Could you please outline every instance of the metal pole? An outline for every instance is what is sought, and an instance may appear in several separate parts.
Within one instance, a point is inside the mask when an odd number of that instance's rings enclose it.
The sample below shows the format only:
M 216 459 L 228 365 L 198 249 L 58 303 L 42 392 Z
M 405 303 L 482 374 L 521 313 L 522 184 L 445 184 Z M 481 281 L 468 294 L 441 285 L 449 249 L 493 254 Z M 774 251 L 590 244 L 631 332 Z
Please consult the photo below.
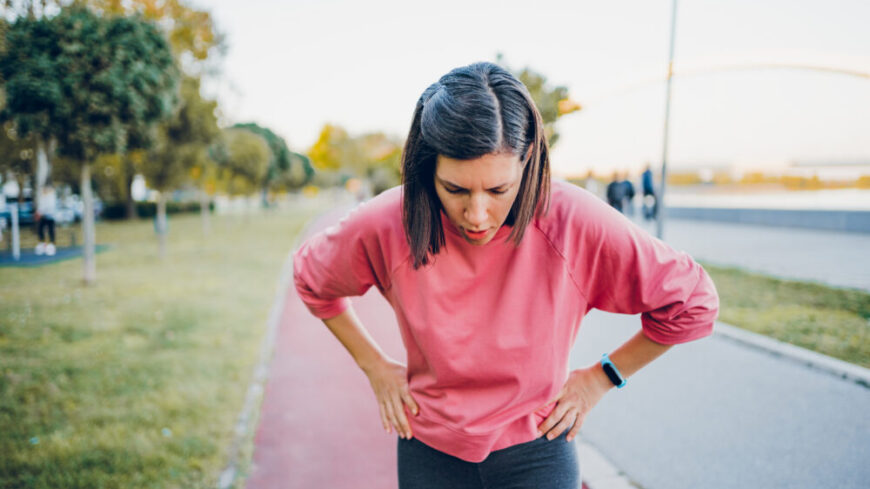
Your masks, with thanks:
M 666 99 L 663 138 L 663 147 L 661 177 L 660 183 L 659 194 L 657 197 L 657 218 L 656 235 L 659 239 L 663 239 L 663 218 L 665 210 L 664 201 L 666 186 L 669 131 L 670 103 L 672 86 L 673 66 L 676 26 L 677 0 L 673 0 L 672 10 L 670 46 L 668 69 L 666 85 Z

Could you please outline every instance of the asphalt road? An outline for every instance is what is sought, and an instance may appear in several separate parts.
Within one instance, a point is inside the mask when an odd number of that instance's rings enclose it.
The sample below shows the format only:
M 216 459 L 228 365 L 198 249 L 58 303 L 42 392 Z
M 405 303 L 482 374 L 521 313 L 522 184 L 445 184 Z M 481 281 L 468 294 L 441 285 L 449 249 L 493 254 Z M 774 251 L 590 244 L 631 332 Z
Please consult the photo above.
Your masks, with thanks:
M 870 291 L 870 261 L 867 257 L 870 246 L 870 234 L 791 228 L 770 227 L 732 223 L 674 219 L 668 219 L 665 224 L 664 240 L 677 249 L 684 250 L 699 260 L 718 265 L 730 265 L 778 277 L 818 282 L 839 287 L 857 288 Z M 640 226 L 654 234 L 654 224 L 637 221 Z
M 715 336 L 675 347 L 631 378 L 625 389 L 610 391 L 587 418 L 580 435 L 608 458 L 633 481 L 645 489 L 806 488 L 868 488 L 870 468 L 870 389 L 736 343 L 722 337 Z M 585 318 L 572 355 L 572 368 L 586 366 L 621 344 L 640 328 L 639 316 L 625 316 L 593 311 Z

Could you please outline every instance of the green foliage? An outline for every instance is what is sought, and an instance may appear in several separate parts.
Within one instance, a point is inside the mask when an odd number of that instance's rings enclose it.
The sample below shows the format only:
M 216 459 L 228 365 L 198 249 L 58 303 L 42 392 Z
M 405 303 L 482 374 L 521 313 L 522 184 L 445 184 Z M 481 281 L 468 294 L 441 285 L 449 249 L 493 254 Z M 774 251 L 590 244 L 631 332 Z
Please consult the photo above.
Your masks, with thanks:
M 129 144 L 140 147 L 147 145 L 151 126 L 159 120 L 168 117 L 174 104 L 177 73 L 168 44 L 162 35 L 154 26 L 137 18 L 114 17 L 102 19 L 84 8 L 70 7 L 51 19 L 20 17 L 9 27 L 6 36 L 6 45 L 15 47 L 4 52 L 0 58 L 0 73 L 6 81 L 6 106 L 1 117 L 15 122 L 18 133 L 23 137 L 34 133 L 47 137 L 57 137 L 59 153 L 79 162 L 92 161 L 99 153 L 116 153 L 125 150 Z
M 257 190 L 267 173 L 271 154 L 268 144 L 264 138 L 247 130 L 230 128 L 223 131 L 223 148 L 220 152 L 222 180 L 226 191 L 232 194 L 246 194 Z
M 23 139 L 19 138 L 13 122 L 8 121 L 4 123 L 0 123 L 0 176 L 5 180 L 7 172 L 11 172 L 17 176 L 20 177 L 29 173 L 31 168 L 31 161 L 33 158 L 33 144 L 32 137 Z
M 300 158 L 298 154 L 290 151 L 284 139 L 270 130 L 255 123 L 241 123 L 233 125 L 233 128 L 247 130 L 263 138 L 267 143 L 271 153 L 266 174 L 261 184 L 263 189 L 273 189 L 281 184 L 298 188 L 305 184 L 304 179 L 294 183 L 293 175 L 300 172 L 293 172 L 292 165 L 302 165 L 304 174 L 308 175 L 314 171 L 310 166 L 310 160 L 304 157 Z
M 107 15 L 122 15 L 127 16 L 137 14 L 164 27 L 167 36 L 176 56 L 184 58 L 189 57 L 198 60 L 205 60 L 210 54 L 212 49 L 220 45 L 222 38 L 217 31 L 212 18 L 209 12 L 192 8 L 183 1 L 179 0 L 129 0 L 125 1 L 113 0 L 79 0 L 97 12 Z
M 62 116 L 54 133 L 59 141 L 59 153 L 80 161 L 91 161 L 97 154 L 122 152 L 128 148 L 128 135 L 133 135 L 130 146 L 140 148 L 149 146 L 151 130 L 154 124 L 169 117 L 177 100 L 175 92 L 178 74 L 168 43 L 160 32 L 150 24 L 138 18 L 113 17 L 102 19 L 83 8 L 66 9 L 52 21 L 57 22 L 61 53 L 57 60 L 60 71 L 64 74 Z
M 132 16 L 137 15 L 148 21 L 159 25 L 164 29 L 176 56 L 198 60 L 205 60 L 214 49 L 221 46 L 223 38 L 217 31 L 212 18 L 209 12 L 192 8 L 184 1 L 178 0 L 4 0 L 0 4 L 4 6 L 6 12 L 18 18 L 22 17 L 41 18 L 46 12 L 74 4 L 85 7 L 102 17 Z
M 158 126 L 158 134 L 157 143 L 138 167 L 150 186 L 162 191 L 177 187 L 190 177 L 191 170 L 196 167 L 201 168 L 210 164 L 207 152 L 208 147 L 220 134 L 215 113 L 217 103 L 211 100 L 203 99 L 200 92 L 200 84 L 199 79 L 187 76 L 182 79 L 180 103 L 172 119 Z
M 13 122 L 16 133 L 22 138 L 35 133 L 47 137 L 52 133 L 55 120 L 59 115 L 63 100 L 62 72 L 57 60 L 61 53 L 56 23 L 46 19 L 36 19 L 24 17 L 19 19 L 5 29 L 4 48 L 0 53 L 0 75 L 4 81 L 5 97 L 5 105 L 0 113 L 0 120 Z
M 372 180 L 379 187 L 390 187 L 400 182 L 400 163 L 402 147 L 401 142 L 380 132 L 364 134 L 359 136 L 352 136 L 340 126 L 325 124 L 317 140 L 308 152 L 316 169 L 328 171 L 342 171 Z

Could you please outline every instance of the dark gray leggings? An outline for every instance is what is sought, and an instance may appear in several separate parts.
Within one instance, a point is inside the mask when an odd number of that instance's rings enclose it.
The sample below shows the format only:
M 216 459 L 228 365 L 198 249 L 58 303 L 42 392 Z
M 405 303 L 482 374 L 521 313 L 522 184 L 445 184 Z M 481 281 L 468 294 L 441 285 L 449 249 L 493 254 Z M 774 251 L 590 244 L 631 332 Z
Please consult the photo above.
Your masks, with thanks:
M 39 241 L 45 241 L 45 230 L 47 227 L 49 237 L 51 243 L 55 243 L 55 221 L 53 218 L 43 217 L 45 216 L 39 218 L 38 225 L 38 235 Z
M 494 451 L 483 462 L 475 463 L 465 461 L 432 448 L 414 438 L 410 440 L 398 439 L 398 469 L 399 489 L 577 489 L 581 487 L 579 463 L 576 450 L 576 441 L 566 442 L 567 429 L 562 435 L 551 441 L 542 437 L 529 442 Z

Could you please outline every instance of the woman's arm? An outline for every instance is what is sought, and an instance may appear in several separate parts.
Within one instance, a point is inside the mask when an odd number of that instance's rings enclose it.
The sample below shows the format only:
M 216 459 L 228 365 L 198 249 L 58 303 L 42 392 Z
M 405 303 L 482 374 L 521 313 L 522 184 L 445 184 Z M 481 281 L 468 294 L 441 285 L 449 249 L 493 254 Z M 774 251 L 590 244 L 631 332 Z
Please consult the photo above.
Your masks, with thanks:
M 408 406 L 409 411 L 415 415 L 419 414 L 419 408 L 411 396 L 407 381 L 407 371 L 405 366 L 398 362 L 389 358 L 382 350 L 364 327 L 351 306 L 338 315 L 323 321 L 333 334 L 345 347 L 368 378 L 376 396 L 384 429 L 390 434 L 392 425 L 401 437 L 410 439 L 413 435 L 406 417 L 404 405 Z
M 546 434 L 551 441 L 570 428 L 570 432 L 566 438 L 568 442 L 576 437 L 587 414 L 614 385 L 603 371 L 600 362 L 588 367 L 572 371 L 564 387 L 555 398 L 547 403 L 558 402 L 557 406 L 543 423 L 539 427 L 539 436 Z M 610 355 L 611 361 L 626 379 L 666 352 L 672 346 L 657 343 L 651 340 L 640 331 Z

